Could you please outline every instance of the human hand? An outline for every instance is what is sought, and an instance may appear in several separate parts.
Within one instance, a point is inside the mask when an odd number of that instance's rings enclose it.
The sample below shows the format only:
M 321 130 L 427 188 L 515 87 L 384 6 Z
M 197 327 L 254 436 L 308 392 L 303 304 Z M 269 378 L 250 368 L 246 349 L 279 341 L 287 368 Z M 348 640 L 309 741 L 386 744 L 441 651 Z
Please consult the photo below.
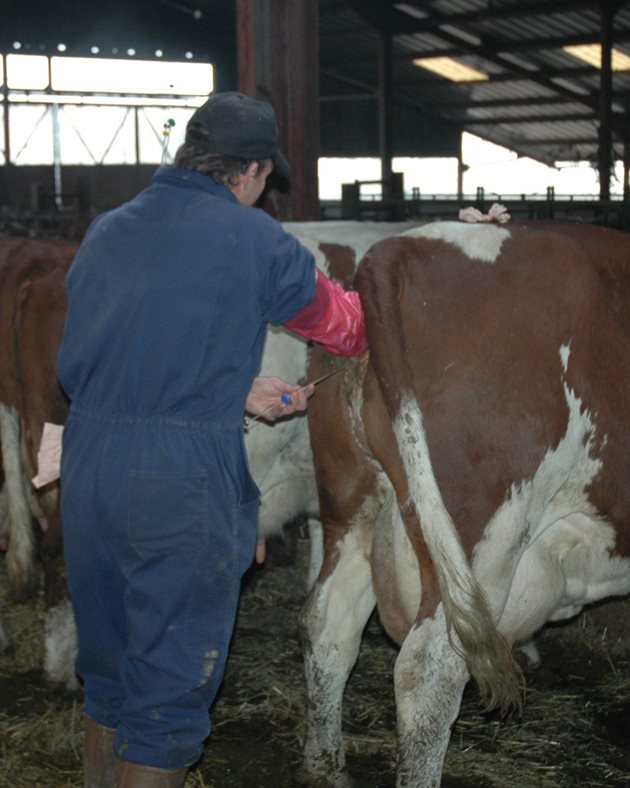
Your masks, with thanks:
M 254 381 L 246 402 L 246 411 L 256 417 L 262 417 L 269 421 L 274 421 L 278 418 L 290 415 L 298 411 L 304 411 L 307 406 L 307 400 L 313 394 L 315 389 L 314 385 L 300 386 L 296 384 L 291 384 L 277 377 L 257 377 Z

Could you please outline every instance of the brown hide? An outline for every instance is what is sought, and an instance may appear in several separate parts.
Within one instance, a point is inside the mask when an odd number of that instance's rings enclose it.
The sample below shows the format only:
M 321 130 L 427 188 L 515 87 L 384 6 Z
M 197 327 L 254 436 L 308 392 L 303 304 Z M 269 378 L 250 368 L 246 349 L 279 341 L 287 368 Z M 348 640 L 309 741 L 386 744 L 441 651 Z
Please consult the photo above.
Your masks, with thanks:
M 563 373 L 559 351 L 561 344 L 572 346 L 566 381 L 597 419 L 598 430 L 610 436 L 606 447 L 599 446 L 605 467 L 592 492 L 600 508 L 610 516 L 620 532 L 619 546 L 626 553 L 625 527 L 630 509 L 628 485 L 612 493 L 628 463 L 628 427 L 624 415 L 630 406 L 628 329 L 610 303 L 624 304 L 628 315 L 629 279 L 619 273 L 627 271 L 628 239 L 624 234 L 582 227 L 577 242 L 566 234 L 511 227 L 512 237 L 503 244 L 499 261 L 490 264 L 468 259 L 461 251 L 440 241 L 420 239 L 393 239 L 374 246 L 361 266 L 357 283 L 364 302 L 371 356 L 391 414 L 396 412 L 402 388 L 415 391 L 422 411 L 434 470 L 445 502 L 469 555 L 486 523 L 505 497 L 512 483 L 531 479 L 547 450 L 556 447 L 566 428 L 567 408 L 562 385 Z M 401 324 L 394 326 L 392 293 L 399 297 Z
M 77 244 L 63 241 L 34 241 L 0 239 L 0 341 L 2 349 L 0 356 L 0 401 L 18 412 L 19 417 L 20 437 L 27 459 L 22 471 L 25 485 L 36 471 L 37 453 L 44 422 L 64 423 L 66 406 L 57 383 L 55 363 L 63 329 L 65 313 L 65 295 L 63 280 L 77 249 Z M 38 525 L 34 524 L 45 574 L 45 592 L 47 604 L 52 606 L 66 595 L 61 565 L 61 529 L 58 505 L 51 509 L 53 499 L 46 497 L 44 509 L 47 519 L 47 528 L 42 536 Z M 30 589 L 31 579 L 30 571 L 14 580 L 16 593 Z
M 421 569 L 423 598 L 417 621 L 432 613 L 439 599 L 433 568 L 422 537 L 419 520 L 408 504 L 408 483 L 391 429 L 406 393 L 416 397 L 422 414 L 433 471 L 443 499 L 469 560 L 490 518 L 510 494 L 511 487 L 531 480 L 548 450 L 556 448 L 566 432 L 569 414 L 563 382 L 577 395 L 596 422 L 595 454 L 604 466 L 587 491 L 591 503 L 617 529 L 616 552 L 629 556 L 630 489 L 627 484 L 630 398 L 630 243 L 626 234 L 594 227 L 537 228 L 513 226 L 494 263 L 470 258 L 456 246 L 437 239 L 397 237 L 375 244 L 362 261 L 355 281 L 365 309 L 371 360 L 362 387 L 362 425 L 352 424 L 341 383 L 318 392 L 308 411 L 325 531 L 333 536 L 327 540 L 324 576 L 334 567 L 335 543 L 374 487 L 373 457 L 386 472 L 395 489 L 405 525 Z M 412 621 L 404 621 L 395 590 L 393 562 L 372 557 L 373 578 L 380 614 L 389 632 L 399 641 Z M 560 347 L 570 347 L 568 371 L 564 374 Z M 313 365 L 323 364 L 314 353 Z
M 76 253 L 77 244 L 63 241 L 30 241 L 7 239 L 1 239 L 0 244 L 0 346 L 3 350 L 0 354 L 0 401 L 8 405 L 15 406 L 19 397 L 15 372 L 15 346 L 14 319 L 16 302 L 21 285 L 25 282 L 44 276 L 59 265 L 68 265 Z
M 64 281 L 70 261 L 63 261 L 47 275 L 22 284 L 17 298 L 15 319 L 16 339 L 16 376 L 19 387 L 19 411 L 30 460 L 35 471 L 35 464 L 44 422 L 63 424 L 67 415 L 68 403 L 57 381 L 55 365 L 62 338 L 66 308 L 66 295 Z

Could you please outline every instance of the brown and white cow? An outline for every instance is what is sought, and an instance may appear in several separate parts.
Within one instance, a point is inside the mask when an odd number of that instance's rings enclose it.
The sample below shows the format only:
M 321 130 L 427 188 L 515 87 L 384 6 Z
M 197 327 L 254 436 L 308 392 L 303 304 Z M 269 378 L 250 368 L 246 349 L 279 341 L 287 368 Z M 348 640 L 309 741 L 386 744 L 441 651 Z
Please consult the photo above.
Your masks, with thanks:
M 0 249 L 10 245 L 11 252 L 4 256 L 0 274 L 0 348 L 0 433 L 5 481 L 0 496 L 4 501 L 1 514 L 5 515 L 6 576 L 13 594 L 19 596 L 31 589 L 39 575 L 34 571 L 36 554 L 43 569 L 46 612 L 45 629 L 45 673 L 52 681 L 64 683 L 69 689 L 76 686 L 73 664 L 75 635 L 62 566 L 62 545 L 58 505 L 58 483 L 36 491 L 31 484 L 42 427 L 45 421 L 59 422 L 65 419 L 67 404 L 56 381 L 54 362 L 61 335 L 65 313 L 65 292 L 63 280 L 77 247 L 75 243 L 59 241 L 22 241 L 0 241 Z
M 65 296 L 63 278 L 77 245 L 54 242 L 7 241 L 8 247 L 21 249 L 21 257 L 13 256 L 0 278 L 0 299 L 4 309 L 0 323 L 0 378 L 0 429 L 5 466 L 9 468 L 8 483 L 0 493 L 0 513 L 7 508 L 13 549 L 7 562 L 17 586 L 32 574 L 33 540 L 32 518 L 45 516 L 49 527 L 40 543 L 46 582 L 47 606 L 45 648 L 45 673 L 50 680 L 74 686 L 73 656 L 76 646 L 72 613 L 59 581 L 58 482 L 46 486 L 34 496 L 29 481 L 35 475 L 37 450 L 45 420 L 63 425 L 67 406 L 57 384 L 54 366 L 60 343 L 65 315 Z M 317 494 L 306 418 L 296 417 L 271 424 L 255 421 L 244 436 L 251 470 L 261 490 L 259 530 L 263 538 L 280 532 L 284 524 L 304 513 L 310 517 L 314 548 L 309 583 L 314 582 L 321 560 Z M 359 259 L 373 242 L 411 227 L 411 223 L 308 222 L 287 224 L 287 229 L 312 251 L 320 268 L 349 284 Z M 306 380 L 309 348 L 306 342 L 280 328 L 270 329 L 259 374 L 276 375 L 292 381 Z
M 341 726 L 342 692 L 358 653 L 362 631 L 375 605 L 387 631 L 401 646 L 394 673 L 399 741 L 398 786 L 439 786 L 451 728 L 457 716 L 465 683 L 474 676 L 489 707 L 520 704 L 522 680 L 510 650 L 549 621 L 572 617 L 586 604 L 630 590 L 630 237 L 597 227 L 505 227 L 439 222 L 373 246 L 360 265 L 356 283 L 365 307 L 370 359 L 344 361 L 344 372 L 316 393 L 308 409 L 325 538 L 325 563 L 304 611 L 302 623 L 309 704 L 305 770 L 326 785 L 348 786 Z M 310 376 L 317 376 L 340 363 L 319 350 L 313 354 Z
M 262 538 L 279 533 L 283 525 L 300 515 L 308 516 L 312 550 L 309 576 L 306 581 L 309 588 L 315 580 L 321 564 L 321 528 L 319 522 L 317 492 L 306 417 L 302 415 L 269 424 L 262 421 L 253 422 L 245 436 L 245 443 L 251 471 L 261 491 L 261 503 L 259 515 L 259 533 Z M 314 254 L 317 266 L 327 274 L 347 287 L 351 285 L 358 262 L 370 246 L 384 238 L 406 231 L 416 224 L 405 223 L 332 221 L 328 222 L 298 222 L 285 224 L 285 228 Z M 278 376 L 289 381 L 306 381 L 309 351 L 309 346 L 303 339 L 279 327 L 268 330 L 260 374 Z
M 76 251 L 77 244 L 63 241 L 32 241 L 21 239 L 0 239 L 0 435 L 4 476 L 2 509 L 8 524 L 6 564 L 8 580 L 14 592 L 18 593 L 33 582 L 33 558 L 36 544 L 30 522 L 33 516 L 44 516 L 25 475 L 24 461 L 28 453 L 23 441 L 24 431 L 20 429 L 20 409 L 23 390 L 23 382 L 16 358 L 20 335 L 17 329 L 23 285 L 46 275 L 60 267 L 66 270 Z M 37 364 L 37 358 L 27 361 L 26 369 Z M 48 338 L 44 337 L 44 350 L 50 346 Z M 46 313 L 35 317 L 47 320 L 49 308 Z M 46 414 L 32 413 L 35 419 Z M 63 312 L 57 314 L 63 319 Z

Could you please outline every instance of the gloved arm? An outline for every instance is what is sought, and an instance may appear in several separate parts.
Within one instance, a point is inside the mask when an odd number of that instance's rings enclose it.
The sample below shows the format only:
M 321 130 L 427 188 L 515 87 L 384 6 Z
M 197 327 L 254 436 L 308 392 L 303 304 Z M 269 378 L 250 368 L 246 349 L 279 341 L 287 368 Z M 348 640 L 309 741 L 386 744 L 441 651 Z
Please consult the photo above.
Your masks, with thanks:
M 284 324 L 286 328 L 322 345 L 330 352 L 337 355 L 350 356 L 362 355 L 367 349 L 363 309 L 357 292 L 344 290 L 340 285 L 327 278 L 318 268 L 316 272 L 317 279 L 315 298 L 292 318 Z

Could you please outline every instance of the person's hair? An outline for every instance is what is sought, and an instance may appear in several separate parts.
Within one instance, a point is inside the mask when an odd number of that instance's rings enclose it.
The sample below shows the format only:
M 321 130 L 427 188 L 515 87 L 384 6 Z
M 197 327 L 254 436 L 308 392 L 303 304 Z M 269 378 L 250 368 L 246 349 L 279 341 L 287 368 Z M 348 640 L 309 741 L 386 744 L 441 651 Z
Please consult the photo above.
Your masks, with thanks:
M 208 131 L 196 125 L 188 128 L 185 141 L 176 152 L 173 162 L 174 166 L 198 172 L 211 178 L 217 182 L 228 187 L 236 185 L 239 174 L 244 173 L 253 160 L 250 160 L 207 152 L 208 140 Z M 258 163 L 262 168 L 262 162 Z
M 236 185 L 237 177 L 246 165 L 245 161 L 237 158 L 201 151 L 198 147 L 184 143 L 177 151 L 174 158 L 174 166 L 198 172 L 212 178 L 217 182 L 228 187 Z

